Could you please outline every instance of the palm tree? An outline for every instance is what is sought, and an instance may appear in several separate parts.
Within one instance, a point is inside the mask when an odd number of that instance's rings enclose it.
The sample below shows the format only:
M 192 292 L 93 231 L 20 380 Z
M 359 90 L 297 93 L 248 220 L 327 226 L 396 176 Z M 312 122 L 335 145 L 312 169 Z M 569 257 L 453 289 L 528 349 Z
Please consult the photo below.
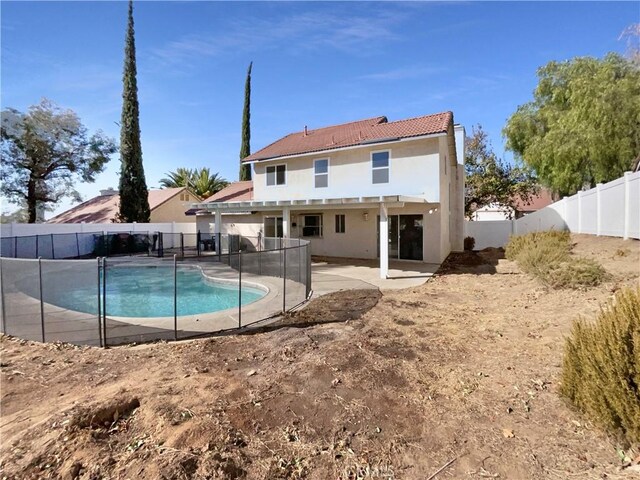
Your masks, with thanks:
M 192 183 L 192 189 L 199 195 L 204 198 L 211 196 L 229 185 L 229 182 L 217 173 L 211 174 L 209 168 L 203 168 L 193 172 L 194 175 Z
M 193 177 L 194 171 L 190 169 L 180 167 L 174 172 L 168 172 L 168 178 L 164 178 L 160 180 L 160 184 L 162 188 L 169 188 L 190 187 Z
M 173 172 L 168 173 L 166 178 L 161 179 L 160 183 L 163 188 L 187 187 L 202 198 L 208 197 L 216 193 L 229 185 L 229 182 L 217 173 L 210 174 L 210 168 L 194 169 L 189 169 L 180 167 Z

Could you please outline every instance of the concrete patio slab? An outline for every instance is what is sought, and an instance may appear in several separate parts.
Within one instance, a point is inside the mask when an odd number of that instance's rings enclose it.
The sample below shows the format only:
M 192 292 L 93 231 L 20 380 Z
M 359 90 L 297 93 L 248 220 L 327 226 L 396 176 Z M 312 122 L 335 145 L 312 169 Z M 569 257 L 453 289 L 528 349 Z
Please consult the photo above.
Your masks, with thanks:
M 389 272 L 387 280 L 379 278 L 379 267 L 378 260 L 352 259 L 329 257 L 317 257 L 312 264 L 312 286 L 315 297 L 336 291 L 354 289 L 373 289 L 388 290 L 409 288 L 423 284 L 432 277 L 440 266 L 439 264 L 428 264 L 420 262 L 390 260 L 389 265 Z

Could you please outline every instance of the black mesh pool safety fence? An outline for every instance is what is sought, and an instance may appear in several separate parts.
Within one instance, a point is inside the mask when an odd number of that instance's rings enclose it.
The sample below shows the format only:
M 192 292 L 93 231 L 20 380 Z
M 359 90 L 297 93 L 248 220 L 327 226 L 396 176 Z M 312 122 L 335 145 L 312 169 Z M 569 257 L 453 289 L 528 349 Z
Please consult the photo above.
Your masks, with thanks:
M 76 259 L 24 258 L 0 258 L 0 288 L 1 314 L 0 329 L 3 333 L 30 340 L 104 346 L 135 342 L 184 339 L 263 324 L 268 319 L 289 311 L 307 300 L 311 292 L 311 258 L 309 241 L 297 239 L 270 239 L 222 235 L 160 235 L 155 239 L 151 235 L 138 234 L 128 236 L 100 234 L 91 247 L 115 256 L 99 255 L 95 258 L 81 259 L 76 249 Z

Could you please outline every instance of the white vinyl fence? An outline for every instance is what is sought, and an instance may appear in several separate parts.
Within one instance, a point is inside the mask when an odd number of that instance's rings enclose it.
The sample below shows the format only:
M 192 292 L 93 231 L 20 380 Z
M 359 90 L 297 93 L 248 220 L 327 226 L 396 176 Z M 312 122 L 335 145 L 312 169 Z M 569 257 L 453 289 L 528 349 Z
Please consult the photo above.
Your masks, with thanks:
M 170 249 L 179 246 L 192 247 L 196 245 L 196 223 L 172 223 L 78 223 L 56 224 L 24 224 L 18 223 L 0 224 L 0 256 L 22 258 L 35 258 L 39 256 L 46 258 L 70 258 L 81 257 L 92 253 L 98 244 L 101 236 L 123 232 L 138 234 L 148 234 L 151 239 L 157 238 L 156 232 L 162 232 L 164 237 L 163 248 Z
M 44 223 L 38 224 L 16 223 L 0 224 L 0 236 L 2 237 L 46 235 L 51 234 L 74 233 L 87 233 L 102 232 L 106 233 L 115 232 L 137 232 L 190 233 L 197 233 L 195 221 L 190 223 L 178 223 L 174 222 L 170 223 L 72 223 L 50 224 Z
M 640 172 L 627 172 L 624 176 L 605 184 L 598 184 L 595 188 L 585 191 L 581 191 L 570 197 L 566 197 L 538 211 L 515 220 L 489 221 L 465 221 L 465 236 L 475 237 L 475 250 L 490 247 L 501 247 L 506 244 L 510 235 L 553 229 L 566 230 L 577 233 L 640 239 Z

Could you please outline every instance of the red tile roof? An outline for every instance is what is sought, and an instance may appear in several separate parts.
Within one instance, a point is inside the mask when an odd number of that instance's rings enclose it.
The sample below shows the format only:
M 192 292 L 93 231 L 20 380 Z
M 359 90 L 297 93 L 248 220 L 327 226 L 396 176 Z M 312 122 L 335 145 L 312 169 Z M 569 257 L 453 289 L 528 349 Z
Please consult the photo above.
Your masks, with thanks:
M 253 200 L 253 181 L 238 181 L 230 184 L 226 187 L 215 194 L 207 198 L 203 203 L 216 201 L 217 202 L 242 201 L 248 201 Z
M 389 139 L 406 138 L 447 132 L 453 121 L 453 115 L 451 111 L 391 122 L 383 116 L 311 130 L 296 132 L 282 138 L 247 157 L 242 161 L 259 161 L 293 155 L 323 151 L 364 144 L 379 142 Z
M 525 203 L 525 202 L 518 198 L 516 201 L 516 210 L 520 212 L 531 212 L 539 210 L 555 202 L 553 198 L 552 194 L 549 190 L 542 188 L 538 194 L 530 199 L 529 203 Z
M 88 200 L 48 220 L 46 223 L 109 223 L 114 221 L 117 215 L 119 207 L 119 196 L 117 193 L 109 195 L 101 195 Z M 149 206 L 152 211 L 176 195 L 186 190 L 186 187 L 172 188 L 149 190 L 148 195 Z

